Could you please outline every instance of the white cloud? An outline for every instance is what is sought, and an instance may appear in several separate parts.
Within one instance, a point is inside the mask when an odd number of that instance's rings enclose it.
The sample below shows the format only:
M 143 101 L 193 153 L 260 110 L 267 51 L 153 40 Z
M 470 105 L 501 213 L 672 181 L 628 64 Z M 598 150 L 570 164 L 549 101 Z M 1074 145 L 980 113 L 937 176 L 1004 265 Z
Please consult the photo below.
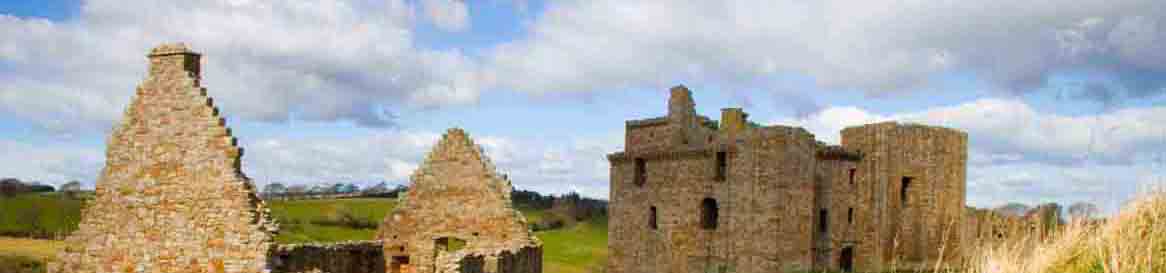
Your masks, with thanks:
M 1126 200 L 1161 177 L 1157 172 L 1166 153 L 1166 107 L 1127 108 L 1094 115 L 1070 116 L 1041 112 L 1020 101 L 1003 99 L 980 99 L 958 105 L 882 115 L 859 108 L 846 106 L 829 107 L 803 118 L 780 119 L 773 123 L 802 126 L 824 141 L 838 144 L 840 130 L 846 127 L 891 120 L 945 126 L 966 131 L 969 135 L 968 197 L 970 206 L 995 207 L 1010 202 L 1038 203 L 1043 202 L 1057 202 L 1064 204 L 1080 201 L 1092 202 L 1111 212 L 1117 209 Z
M 457 32 L 465 31 L 470 27 L 469 18 L 469 14 L 467 4 L 462 0 L 421 0 L 422 6 L 426 14 L 433 24 L 444 31 Z
M 909 112 L 881 115 L 853 107 L 829 107 L 802 119 L 781 119 L 773 123 L 790 124 L 806 127 L 821 140 L 832 143 L 839 143 L 839 131 L 846 127 L 881 121 L 893 120 L 938 125 L 959 129 L 968 132 L 972 148 L 972 162 L 1003 160 L 1012 161 L 1023 159 L 1068 163 L 1084 160 L 1094 160 L 1104 162 L 1126 162 L 1147 156 L 1152 152 L 1163 152 L 1166 146 L 1166 107 L 1126 108 L 1096 115 L 1070 116 L 1040 112 L 1021 101 L 1002 99 L 981 99 L 953 106 L 933 108 L 918 112 Z M 989 158 L 975 158 L 982 155 Z
M 439 138 L 438 134 L 427 132 L 391 131 L 385 132 L 354 133 L 353 135 L 337 136 L 293 137 L 269 137 L 242 144 L 247 152 L 244 157 L 244 172 L 259 184 L 278 182 L 298 184 L 348 182 L 374 182 L 385 181 L 401 183 L 408 181 L 408 177 Z
M 63 144 L 45 145 L 0 139 L 0 163 L 4 166 L 0 177 L 8 177 L 15 178 L 25 181 L 34 181 L 57 186 L 72 180 L 81 181 L 86 188 L 92 188 L 94 182 L 104 163 L 104 153 L 99 149 L 79 145 Z
M 244 158 L 244 170 L 258 185 L 277 181 L 295 184 L 335 182 L 365 182 L 388 181 L 394 183 L 405 183 L 440 137 L 439 133 L 419 131 L 391 131 L 347 134 L 343 136 L 285 137 L 270 137 L 243 144 L 247 152 Z M 606 154 L 613 152 L 619 138 L 580 139 L 551 142 L 535 139 L 522 139 L 485 135 L 471 135 L 494 163 L 500 173 L 507 174 L 516 187 L 547 193 L 564 193 L 577 188 L 586 197 L 607 198 L 608 180 Z
M 602 0 L 553 2 L 529 26 L 529 36 L 500 46 L 491 53 L 488 63 L 496 83 L 506 87 L 535 92 L 604 90 L 630 86 L 649 87 L 668 86 L 679 80 L 687 82 L 709 81 L 732 84 L 788 74 L 810 76 L 825 88 L 855 88 L 877 94 L 927 85 L 929 80 L 942 72 L 965 71 L 1009 91 L 1026 91 L 1043 85 L 1051 73 L 1083 68 L 1103 68 L 1105 72 L 1121 73 L 1119 68 L 1136 66 L 1161 73 L 1166 71 L 1162 48 L 1166 33 L 1163 27 L 1166 2 L 1149 0 L 1021 1 L 999 0 L 973 1 L 853 1 L 849 0 L 805 1 L 741 0 L 733 1 L 628 1 Z
M 79 125 L 105 127 L 118 117 L 145 72 L 147 49 L 164 42 L 186 42 L 203 54 L 203 83 L 227 113 L 251 120 L 278 121 L 290 118 L 317 121 L 350 120 L 366 126 L 391 126 L 391 112 L 407 107 L 429 107 L 476 102 L 480 86 L 474 62 L 458 51 L 438 51 L 415 47 L 412 30 L 414 6 L 399 0 L 376 3 L 353 1 L 142 1 L 86 0 L 77 18 L 62 22 L 0 15 L 0 60 L 0 105 L 1 112 L 53 127 L 71 128 Z

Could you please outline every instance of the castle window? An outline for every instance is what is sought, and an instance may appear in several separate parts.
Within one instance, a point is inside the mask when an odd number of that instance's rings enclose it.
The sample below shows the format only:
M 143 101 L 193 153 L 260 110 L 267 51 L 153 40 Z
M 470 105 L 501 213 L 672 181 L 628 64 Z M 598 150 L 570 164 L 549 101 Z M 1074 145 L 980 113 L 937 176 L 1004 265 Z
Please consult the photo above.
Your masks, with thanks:
M 718 205 L 716 200 L 711 198 L 705 198 L 702 202 L 702 218 L 701 225 L 703 229 L 710 230 L 715 230 L 718 224 L 719 210 Z
M 828 211 L 824 209 L 819 211 L 819 231 L 822 233 L 827 233 L 828 231 Z
M 653 207 L 650 207 L 650 213 L 648 223 L 650 230 L 654 230 L 658 229 L 657 220 L 657 209 L 655 206 L 651 206 Z
M 847 220 L 848 224 L 852 224 L 853 222 L 854 209 L 852 208 L 848 208 Z
M 856 169 L 854 168 L 850 168 L 848 172 L 849 180 L 849 182 L 852 186 L 855 182 L 855 179 Z
M 720 151 L 722 152 L 717 152 L 716 157 L 716 175 L 715 180 L 722 181 L 726 178 L 728 165 L 726 152 Z
M 901 205 L 905 208 L 908 204 L 908 196 L 909 188 L 911 185 L 913 178 L 911 177 L 904 176 L 901 181 L 900 196 Z
M 634 161 L 635 166 L 634 175 L 634 183 L 638 186 L 643 186 L 646 181 L 646 164 L 643 158 L 636 158 Z

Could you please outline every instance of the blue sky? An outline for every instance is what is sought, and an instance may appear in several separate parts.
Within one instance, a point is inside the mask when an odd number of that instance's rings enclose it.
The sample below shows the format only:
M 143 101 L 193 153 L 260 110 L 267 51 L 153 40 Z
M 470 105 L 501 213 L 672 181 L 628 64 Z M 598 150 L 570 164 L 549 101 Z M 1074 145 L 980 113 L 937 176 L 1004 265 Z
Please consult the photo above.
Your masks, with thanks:
M 1166 4 L 1157 1 L 1044 1 L 1031 4 L 1000 0 L 930 3 L 894 1 L 733 1 L 698 3 L 686 1 L 349 1 L 86 1 L 0 1 L 0 125 L 0 175 L 57 184 L 77 179 L 91 186 L 101 168 L 105 139 L 144 73 L 144 52 L 162 42 L 185 42 L 204 54 L 203 81 L 247 150 L 244 171 L 258 183 L 374 182 L 402 183 L 446 127 L 465 127 L 520 188 L 556 193 L 575 191 L 594 197 L 607 196 L 607 154 L 622 148 L 623 121 L 663 115 L 667 88 L 682 83 L 694 90 L 699 112 L 715 118 L 722 107 L 744 107 L 758 123 L 804 126 L 823 141 L 835 142 L 842 127 L 886 120 L 927 123 L 964 129 L 971 136 L 968 199 L 972 205 L 986 207 L 1008 202 L 1094 202 L 1111 211 L 1140 190 L 1162 184 L 1166 138 Z

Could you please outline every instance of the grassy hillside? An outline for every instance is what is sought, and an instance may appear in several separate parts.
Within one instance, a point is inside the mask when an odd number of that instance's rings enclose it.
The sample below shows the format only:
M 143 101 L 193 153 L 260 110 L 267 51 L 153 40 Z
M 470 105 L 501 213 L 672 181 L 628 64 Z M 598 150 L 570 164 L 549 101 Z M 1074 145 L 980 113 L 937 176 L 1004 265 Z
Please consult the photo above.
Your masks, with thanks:
M 25 194 L 12 197 L 0 198 L 0 208 L 4 208 L 0 214 L 0 236 L 48 238 L 56 238 L 69 233 L 76 229 L 80 218 L 82 200 L 66 198 L 56 193 L 47 193 L 45 194 Z
M 276 240 L 280 243 L 328 242 L 351 240 L 370 240 L 374 238 L 377 224 L 395 207 L 396 203 L 395 199 L 371 199 L 334 199 L 314 200 L 270 201 L 269 205 L 274 218 L 280 223 L 281 231 Z M 347 224 L 354 224 L 361 228 L 355 228 Z

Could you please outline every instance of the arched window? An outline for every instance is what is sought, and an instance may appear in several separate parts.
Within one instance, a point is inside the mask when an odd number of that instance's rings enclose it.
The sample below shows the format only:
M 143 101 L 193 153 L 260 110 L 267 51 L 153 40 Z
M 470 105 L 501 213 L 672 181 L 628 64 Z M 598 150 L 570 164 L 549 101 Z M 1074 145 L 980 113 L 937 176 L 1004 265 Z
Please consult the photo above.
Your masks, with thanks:
M 650 213 L 648 223 L 650 230 L 654 230 L 658 229 L 657 218 L 657 209 L 655 206 L 651 206 L 650 209 Z
M 719 210 L 718 205 L 716 200 L 711 198 L 705 198 L 702 202 L 702 219 L 701 223 L 703 229 L 710 230 L 716 230 L 718 223 L 718 218 Z

